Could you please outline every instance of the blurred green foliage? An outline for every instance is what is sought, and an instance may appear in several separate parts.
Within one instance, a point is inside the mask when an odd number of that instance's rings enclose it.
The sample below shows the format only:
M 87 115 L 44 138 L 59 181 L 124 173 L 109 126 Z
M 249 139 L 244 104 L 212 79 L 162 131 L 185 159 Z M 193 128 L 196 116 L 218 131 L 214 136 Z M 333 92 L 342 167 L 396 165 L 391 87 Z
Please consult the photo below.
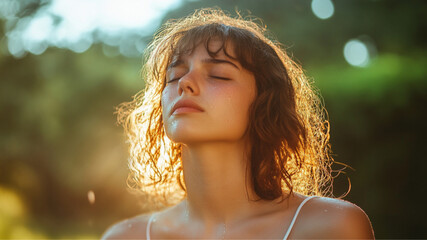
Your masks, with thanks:
M 424 148 L 426 129 L 427 77 L 426 18 L 427 3 L 423 1 L 335 1 L 335 14 L 331 19 L 319 20 L 312 14 L 309 0 L 266 1 L 215 0 L 211 1 L 184 1 L 181 7 L 165 15 L 164 19 L 183 17 L 201 7 L 218 6 L 234 14 L 236 8 L 245 16 L 249 13 L 260 18 L 297 61 L 301 63 L 322 94 L 330 117 L 332 145 L 336 161 L 350 165 L 355 170 L 346 169 L 347 174 L 336 178 L 335 195 L 340 196 L 348 189 L 347 176 L 351 179 L 352 190 L 346 198 L 362 207 L 371 219 L 377 238 L 425 238 L 427 226 L 423 215 L 424 172 L 427 166 Z M 50 48 L 40 56 L 28 54 L 17 60 L 6 52 L 5 28 L 1 25 L 0 59 L 0 238 L 98 238 L 105 229 L 115 221 L 141 213 L 137 197 L 126 191 L 127 150 L 121 128 L 115 124 L 114 107 L 142 89 L 145 83 L 139 78 L 141 58 L 105 57 L 100 43 L 93 46 L 86 52 L 78 54 L 62 49 Z M 345 43 L 350 39 L 368 36 L 372 39 L 377 51 L 366 68 L 352 67 L 345 62 L 342 51 Z M 95 201 L 92 205 L 88 200 L 88 191 L 95 192 Z

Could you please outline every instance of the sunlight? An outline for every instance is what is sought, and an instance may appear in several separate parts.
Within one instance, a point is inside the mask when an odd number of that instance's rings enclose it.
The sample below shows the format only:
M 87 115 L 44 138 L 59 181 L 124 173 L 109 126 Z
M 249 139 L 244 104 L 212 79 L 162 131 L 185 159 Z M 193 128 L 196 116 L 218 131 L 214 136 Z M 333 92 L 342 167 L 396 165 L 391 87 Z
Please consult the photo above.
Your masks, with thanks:
M 23 57 L 27 51 L 37 55 L 43 53 L 47 48 L 51 46 L 68 49 L 78 53 L 88 50 L 94 43 L 101 42 L 112 42 L 107 38 L 115 38 L 116 40 L 113 46 L 118 47 L 120 54 L 130 57 L 140 56 L 145 48 L 145 44 L 140 43 L 141 37 L 150 35 L 159 25 L 162 17 L 166 11 L 176 8 L 181 4 L 181 0 L 166 0 L 162 1 L 146 0 L 142 1 L 136 0 L 126 0 L 122 1 L 108 0 L 90 0 L 92 1 L 78 0 L 71 1 L 63 0 L 53 0 L 51 4 L 41 8 L 33 17 L 16 18 L 17 24 L 15 29 L 8 34 L 8 49 L 11 54 L 16 57 Z M 16 7 L 16 4 L 8 4 L 6 10 L 2 10 L 1 15 L 5 17 L 10 16 Z
M 89 203 L 92 205 L 95 203 L 95 193 L 91 190 L 89 191 L 88 191 L 87 195 Z
M 0 186 L 0 217 L 3 218 L 19 218 L 24 216 L 26 211 L 25 212 L 25 207 L 19 195 L 14 192 L 15 191 L 9 190 Z

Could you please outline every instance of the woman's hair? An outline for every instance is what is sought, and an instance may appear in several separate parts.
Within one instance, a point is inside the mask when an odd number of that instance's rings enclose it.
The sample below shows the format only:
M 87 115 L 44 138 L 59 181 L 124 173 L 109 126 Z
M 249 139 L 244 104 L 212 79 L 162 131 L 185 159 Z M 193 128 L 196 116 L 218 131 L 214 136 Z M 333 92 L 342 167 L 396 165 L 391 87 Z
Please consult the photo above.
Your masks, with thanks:
M 221 51 L 237 61 L 255 76 L 257 94 L 249 110 L 249 122 L 248 131 L 251 147 L 248 153 L 249 159 L 248 166 L 253 189 L 260 199 L 272 200 L 282 196 L 284 191 L 290 192 L 294 191 L 306 195 L 331 195 L 332 188 L 331 167 L 333 160 L 330 155 L 329 134 L 329 125 L 319 96 L 313 88 L 300 67 L 287 55 L 278 42 L 270 40 L 266 35 L 266 29 L 252 20 L 246 20 L 239 15 L 234 18 L 217 9 L 202 9 L 185 18 L 165 23 L 147 49 L 142 74 L 146 84 L 145 89 L 137 94 L 131 102 L 123 103 L 117 108 L 118 122 L 124 126 L 130 146 L 130 156 L 129 165 L 131 172 L 127 183 L 134 189 L 140 190 L 149 197 L 148 204 L 156 203 L 159 207 L 173 205 L 185 197 L 185 186 L 181 158 L 181 144 L 173 142 L 166 136 L 162 117 L 161 96 L 164 89 L 167 69 L 174 57 L 190 53 L 200 44 L 204 45 L 210 56 L 214 57 Z M 222 41 L 222 47 L 214 52 L 208 47 L 211 40 Z M 233 53 L 228 52 L 227 44 L 232 44 Z

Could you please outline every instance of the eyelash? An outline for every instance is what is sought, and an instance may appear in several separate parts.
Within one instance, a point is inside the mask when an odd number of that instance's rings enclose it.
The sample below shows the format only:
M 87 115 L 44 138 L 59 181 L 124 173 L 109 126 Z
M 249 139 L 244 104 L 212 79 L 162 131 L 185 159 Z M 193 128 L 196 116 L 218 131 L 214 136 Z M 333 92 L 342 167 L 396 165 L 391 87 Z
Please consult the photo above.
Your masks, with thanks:
M 168 81 L 167 82 L 167 83 L 171 83 L 171 82 L 181 79 L 179 78 L 175 78 L 173 79 L 172 79 Z
M 231 80 L 230 78 L 226 78 L 217 76 L 212 76 L 213 75 L 209 76 L 209 77 L 213 78 L 228 81 L 226 80 Z M 168 81 L 166 82 L 169 83 L 170 83 L 180 79 L 181 77 L 177 78 L 175 78 Z
M 217 76 L 211 76 L 213 75 L 209 76 L 209 77 L 218 79 L 223 80 L 232 80 L 230 78 L 226 78 Z

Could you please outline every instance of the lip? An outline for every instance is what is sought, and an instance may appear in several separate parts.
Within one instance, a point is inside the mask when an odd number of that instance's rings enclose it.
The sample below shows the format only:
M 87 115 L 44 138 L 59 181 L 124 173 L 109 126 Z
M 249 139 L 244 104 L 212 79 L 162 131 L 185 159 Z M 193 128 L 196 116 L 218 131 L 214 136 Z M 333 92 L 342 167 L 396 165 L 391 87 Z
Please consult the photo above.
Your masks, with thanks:
M 176 110 L 181 109 L 179 112 L 179 113 L 196 112 L 203 112 L 204 110 L 204 109 L 194 102 L 188 99 L 180 99 L 173 107 L 171 113 L 171 115 L 175 113 Z

